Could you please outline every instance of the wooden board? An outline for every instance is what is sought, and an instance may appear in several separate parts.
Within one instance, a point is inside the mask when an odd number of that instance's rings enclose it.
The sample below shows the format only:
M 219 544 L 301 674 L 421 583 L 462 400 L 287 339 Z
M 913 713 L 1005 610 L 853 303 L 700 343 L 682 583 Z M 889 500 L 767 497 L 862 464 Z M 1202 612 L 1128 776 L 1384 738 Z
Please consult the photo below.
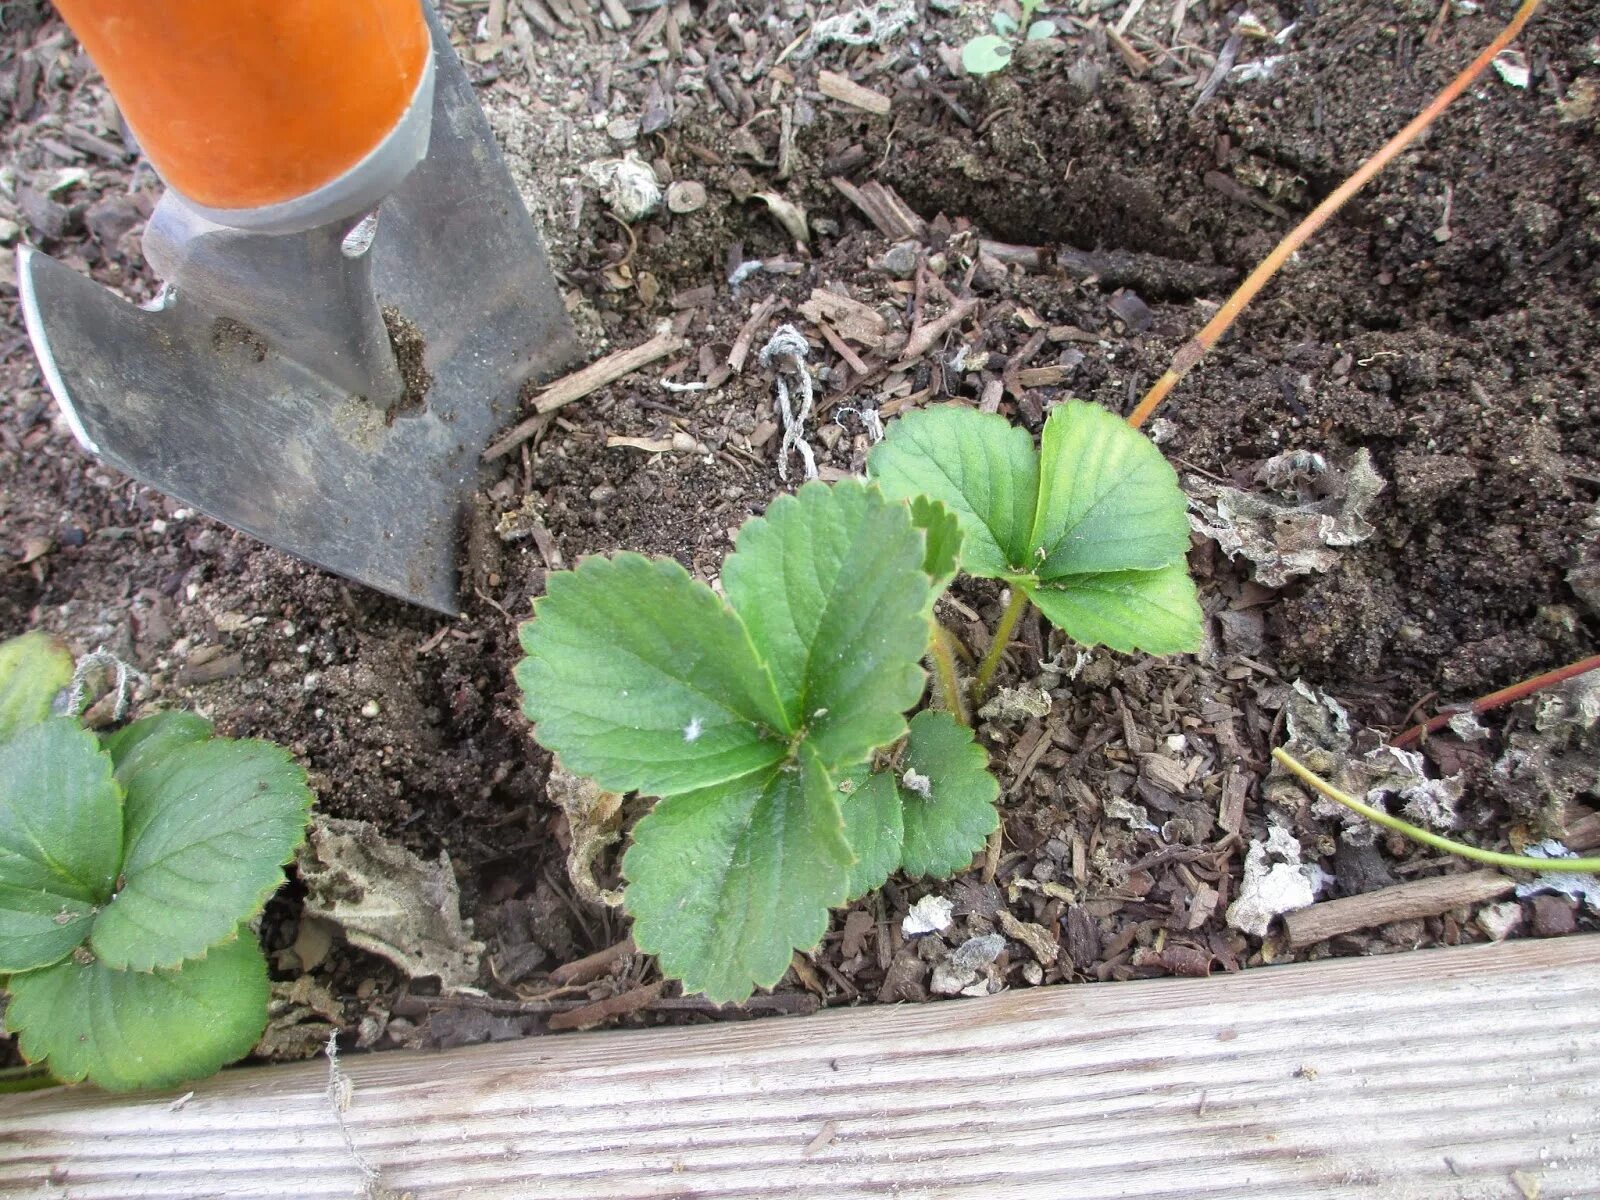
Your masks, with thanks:
M 349 1056 L 348 1145 L 327 1095 L 325 1063 L 233 1071 L 198 1087 L 186 1102 L 59 1091 L 0 1099 L 0 1196 L 11 1198 L 349 1197 L 365 1194 L 354 1148 L 381 1172 L 368 1194 L 433 1198 L 852 1198 L 1267 1197 L 1600 1197 L 1600 935 L 1264 969 L 1224 978 L 1039 989 L 992 998 L 705 1027 L 541 1038 L 440 1054 Z

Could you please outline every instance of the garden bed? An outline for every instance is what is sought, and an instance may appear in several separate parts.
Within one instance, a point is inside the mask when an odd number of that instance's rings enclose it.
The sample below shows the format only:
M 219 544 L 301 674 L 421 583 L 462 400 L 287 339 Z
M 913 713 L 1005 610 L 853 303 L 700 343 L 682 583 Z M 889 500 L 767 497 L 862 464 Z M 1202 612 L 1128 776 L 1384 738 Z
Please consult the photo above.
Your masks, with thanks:
M 813 334 L 823 401 L 811 435 L 825 479 L 860 472 L 872 436 L 861 410 L 985 398 L 1031 430 L 1069 394 L 1124 413 L 1245 269 L 1487 42 L 1504 15 L 1362 3 L 1256 12 L 1267 37 L 1248 36 L 1202 6 L 1075 5 L 1052 37 L 982 83 L 951 72 L 951 56 L 982 18 L 929 11 L 866 47 L 790 45 L 816 23 L 801 6 L 640 9 L 621 36 L 559 4 L 552 38 L 517 14 L 497 45 L 481 4 L 452 10 L 492 120 L 565 280 L 579 330 L 596 354 L 644 343 L 665 320 L 684 349 L 563 409 L 487 483 L 468 543 L 463 616 L 449 621 L 322 575 L 129 483 L 80 455 L 42 389 L 6 280 L 0 497 L 11 564 L 0 575 L 0 635 L 42 626 L 84 652 L 102 645 L 148 673 L 145 707 L 194 707 L 229 734 L 273 737 L 309 765 L 323 813 L 358 820 L 426 860 L 446 853 L 483 952 L 478 991 L 448 996 L 301 919 L 297 884 L 271 905 L 263 932 L 281 992 L 266 1054 L 313 1055 L 334 1031 L 349 1048 L 435 1047 L 542 1033 L 569 1013 L 631 1025 L 694 1022 L 1053 984 L 1229 972 L 1266 964 L 1594 928 L 1577 899 L 1461 895 L 1427 913 L 1302 944 L 1279 926 L 1258 937 L 1227 921 L 1273 814 L 1331 899 L 1459 871 L 1453 862 L 1398 841 L 1340 838 L 1344 825 L 1266 774 L 1287 727 L 1350 720 L 1349 756 L 1368 751 L 1434 699 L 1462 700 L 1591 652 L 1595 638 L 1600 425 L 1595 338 L 1596 65 L 1587 5 L 1551 3 L 1519 43 L 1527 73 L 1491 72 L 1287 270 L 1224 346 L 1177 390 L 1152 429 L 1199 501 L 1223 487 L 1271 497 L 1259 470 L 1289 450 L 1308 453 L 1277 499 L 1349 520 L 1346 544 L 1310 546 L 1317 568 L 1297 575 L 1235 558 L 1197 534 L 1192 560 L 1212 627 L 1204 654 L 1169 661 L 1075 653 L 1030 619 L 1000 682 L 1049 692 L 1049 710 L 988 719 L 981 730 L 1004 790 L 1000 852 L 951 883 L 896 883 L 837 915 L 827 939 L 769 996 L 726 1010 L 655 988 L 652 963 L 627 951 L 625 919 L 578 896 L 566 870 L 567 819 L 545 794 L 550 762 L 517 709 L 515 628 L 552 568 L 617 548 L 674 556 L 702 579 L 714 575 L 736 526 L 798 480 L 780 481 L 771 379 L 754 354 L 783 320 Z M 135 236 L 155 181 L 120 157 L 102 94 L 56 22 L 11 7 L 1 70 L 20 234 L 139 299 L 150 293 Z M 1574 850 L 1595 844 L 1595 737 L 1577 684 L 1560 711 L 1529 704 L 1493 719 L 1487 740 L 1435 739 L 1427 770 L 1461 780 L 1458 822 L 1489 846 L 1564 834 Z M 706 193 L 704 206 L 622 227 L 582 177 L 585 166 L 629 150 Z M 975 305 L 926 355 L 897 367 L 890 335 L 946 311 L 932 278 Z M 996 588 L 963 583 L 942 616 L 976 654 L 1001 606 Z M 844 352 L 801 312 L 819 288 L 871 309 L 882 326 L 829 317 Z M 901 918 L 930 891 L 954 902 L 950 926 L 918 941 L 901 936 Z M 1009 947 L 968 976 L 949 969 L 953 950 L 998 928 Z M 803 251 L 757 195 L 769 191 L 806 210 L 813 237 Z M 1344 502 L 1361 448 L 1385 486 L 1362 508 Z M 834 71 L 887 100 L 838 98 Z M 615 884 L 616 855 L 596 863 L 601 883 Z

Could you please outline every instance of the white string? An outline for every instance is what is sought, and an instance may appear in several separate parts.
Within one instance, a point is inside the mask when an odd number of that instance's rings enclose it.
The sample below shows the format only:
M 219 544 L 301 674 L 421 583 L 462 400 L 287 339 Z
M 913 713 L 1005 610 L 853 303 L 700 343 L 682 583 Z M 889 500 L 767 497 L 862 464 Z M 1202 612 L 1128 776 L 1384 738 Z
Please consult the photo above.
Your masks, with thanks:
M 811 414 L 814 401 L 813 383 L 805 362 L 810 348 L 805 339 L 792 324 L 784 324 L 777 328 L 759 353 L 761 366 L 773 369 L 776 373 L 777 403 L 785 434 L 778 455 L 778 471 L 781 480 L 788 481 L 788 456 L 791 448 L 799 453 L 807 480 L 818 478 L 814 452 L 804 436 L 805 423 Z M 801 398 L 798 413 L 793 410 L 786 374 L 793 374 L 798 380 Z

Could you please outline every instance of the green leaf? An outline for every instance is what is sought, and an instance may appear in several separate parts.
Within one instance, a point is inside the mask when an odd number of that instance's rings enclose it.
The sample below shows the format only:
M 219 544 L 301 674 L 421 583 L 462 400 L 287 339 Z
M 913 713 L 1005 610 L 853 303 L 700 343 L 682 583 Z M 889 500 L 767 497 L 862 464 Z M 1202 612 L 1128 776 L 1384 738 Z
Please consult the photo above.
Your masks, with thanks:
M 1131 571 L 1069 577 L 1029 588 L 1031 597 L 1045 617 L 1082 645 L 1100 644 L 1125 653 L 1140 650 L 1157 655 L 1198 651 L 1202 641 L 1203 619 L 1194 584 L 1183 562 L 1155 571 Z
M 847 842 L 857 858 L 850 872 L 848 898 L 854 900 L 880 887 L 900 865 L 904 832 L 902 799 L 890 772 L 869 772 L 863 769 L 849 780 L 850 792 L 841 796 Z
M 90 915 L 111 896 L 122 854 L 122 795 L 113 777 L 111 761 L 93 736 L 68 717 L 54 717 L 24 728 L 0 748 L 0 973 L 25 970 L 61 960 L 87 935 Z
M 1019 30 L 1019 22 L 1002 11 L 998 11 L 991 15 L 991 26 L 1001 35 L 1013 35 Z
M 946 589 L 959 570 L 963 535 L 960 524 L 953 511 L 939 501 L 920 495 L 911 499 L 910 508 L 913 524 L 925 534 L 925 553 L 923 569 L 931 581 L 934 600 Z
M 515 668 L 524 696 L 523 712 L 536 724 L 539 741 L 558 755 L 569 770 L 589 776 L 609 791 L 670 795 L 735 780 L 780 761 L 788 753 L 788 737 L 794 729 L 740 619 L 713 592 L 672 561 L 622 553 L 612 558 L 585 558 L 574 571 L 551 574 L 546 596 L 535 603 L 535 618 L 519 627 L 525 658 Z
M 984 75 L 996 72 L 1004 68 L 1010 60 L 1013 47 L 1007 38 L 994 34 L 975 36 L 963 46 L 961 58 L 963 67 L 970 75 Z
M 0 743 L 24 727 L 43 721 L 50 716 L 53 699 L 72 679 L 74 664 L 71 654 L 60 641 L 42 632 L 34 631 L 0 642 Z
M 904 842 L 900 867 L 910 876 L 947 877 L 965 869 L 1000 821 L 995 807 L 1000 785 L 987 768 L 987 753 L 974 740 L 972 730 L 959 724 L 948 712 L 925 710 L 912 719 L 909 740 L 899 774 L 899 793 L 903 808 Z M 928 782 L 926 795 L 921 789 L 921 780 Z
M 1031 22 L 1028 27 L 1025 39 L 1030 41 L 1047 39 L 1056 36 L 1058 30 L 1054 21 L 1047 19 Z
M 926 614 L 931 605 L 929 580 L 923 569 L 925 546 L 905 505 L 889 502 L 876 490 L 849 479 L 832 486 L 816 481 L 774 501 L 764 517 L 747 521 L 738 534 L 735 552 L 723 564 L 722 581 L 727 597 L 775 681 L 788 715 L 788 728 L 805 731 L 805 741 L 827 769 L 852 766 L 874 749 L 903 735 L 904 713 L 920 696 L 925 680 L 920 661 L 928 638 Z
M 196 742 L 173 738 L 168 724 L 168 742 L 174 746 L 167 754 L 125 757 L 125 847 L 118 893 L 96 918 L 89 945 L 107 967 L 141 970 L 174 966 L 203 952 L 256 912 L 283 881 L 282 867 L 302 840 L 312 799 L 303 769 L 285 749 L 265 741 L 218 739 Z
M 664 799 L 633 830 L 633 844 L 624 856 L 625 904 L 634 919 L 633 937 L 643 951 L 657 955 L 664 973 L 682 980 L 685 992 L 702 992 L 717 1003 L 747 999 L 755 986 L 773 987 L 788 969 L 793 951 L 815 946 L 826 929 L 829 907 L 845 901 L 853 857 L 844 836 L 842 815 L 834 783 L 814 755 L 802 753 L 799 765 L 771 766 L 740 779 Z
M 1029 538 L 1038 494 L 1039 458 L 1029 433 L 998 414 L 987 414 L 968 407 L 951 405 L 918 410 L 896 420 L 868 458 L 868 474 L 890 498 L 911 500 L 921 495 L 943 503 L 954 513 L 964 534 L 961 568 L 971 576 L 998 578 L 1029 569 Z
M 102 744 L 111 757 L 119 783 L 126 786 L 129 778 L 147 766 L 167 756 L 181 745 L 209 740 L 212 736 L 213 728 L 210 722 L 192 713 L 174 711 L 154 714 L 141 719 L 117 731 L 102 737 Z
M 251 1051 L 266 1024 L 269 987 L 265 961 L 256 940 L 246 930 L 178 969 L 150 973 L 112 969 L 99 960 L 84 965 L 73 959 L 9 978 L 11 1001 L 4 1018 L 8 1028 L 19 1035 L 21 1054 L 31 1062 L 45 1061 L 54 1075 L 65 1082 L 87 1080 L 111 1091 L 167 1087 L 211 1074 Z
M 1161 568 L 1183 560 L 1189 545 L 1188 509 L 1175 472 L 1152 442 L 1117 416 L 1097 406 L 1073 400 L 1053 408 L 1043 432 L 1038 509 L 1028 541 L 1037 561 L 1032 570 L 1045 581 L 1068 575 Z

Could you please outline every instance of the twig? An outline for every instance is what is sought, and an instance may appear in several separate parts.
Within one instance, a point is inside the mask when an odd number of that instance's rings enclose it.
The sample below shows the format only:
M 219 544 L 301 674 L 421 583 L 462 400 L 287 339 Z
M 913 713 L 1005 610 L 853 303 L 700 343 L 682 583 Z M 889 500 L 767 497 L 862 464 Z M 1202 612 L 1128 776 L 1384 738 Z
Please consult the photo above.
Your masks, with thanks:
M 1600 858 L 1543 858 L 1490 851 L 1448 839 L 1420 828 L 1356 799 L 1319 777 L 1280 747 L 1272 751 L 1273 758 L 1316 792 L 1347 807 L 1377 824 L 1396 831 L 1422 844 L 1491 866 L 1544 873 L 1555 871 L 1566 873 L 1600 873 Z
M 668 329 L 663 329 L 645 343 L 612 353 L 562 378 L 543 391 L 534 401 L 536 414 L 518 425 L 486 449 L 482 457 L 486 463 L 498 459 L 538 432 L 545 414 L 584 397 L 678 350 L 683 344 L 682 339 Z
M 547 1028 L 551 1033 L 591 1028 L 647 1008 L 658 998 L 666 983 L 665 979 L 631 989 L 620 994 L 602 999 L 575 1009 L 554 1014 L 547 1020 Z
M 1518 885 L 1515 880 L 1497 871 L 1487 869 L 1398 884 L 1363 894 L 1318 903 L 1284 914 L 1284 924 L 1291 948 L 1298 949 L 1353 930 L 1441 914 L 1455 908 L 1483 903 L 1507 895 Z
M 958 301 L 948 312 L 934 320 L 921 325 L 908 340 L 899 362 L 895 364 L 894 369 L 900 370 L 910 366 L 929 351 L 946 333 L 966 319 L 978 306 L 979 302 L 975 297 Z
M 1520 682 L 1489 694 L 1464 706 L 1449 708 L 1421 724 L 1406 730 L 1391 741 L 1391 745 L 1402 748 L 1415 744 L 1426 736 L 1446 726 L 1456 716 L 1466 713 L 1479 715 L 1600 668 L 1600 654 Z
M 1430 104 L 1321 203 L 1273 249 L 1197 335 L 1178 349 L 1168 370 L 1154 384 L 1127 419 L 1136 429 L 1143 424 L 1180 380 L 1196 366 L 1285 262 L 1353 196 L 1426 129 L 1457 96 L 1474 82 L 1501 51 L 1518 35 L 1539 5 L 1541 0 L 1524 0 L 1509 24 Z
M 604 976 L 621 960 L 637 951 L 631 936 L 611 946 L 569 963 L 556 967 L 549 975 L 551 983 L 558 986 L 586 983 Z
M 727 364 L 735 374 L 742 373 L 754 340 L 759 331 L 779 305 L 780 301 L 778 296 L 770 295 L 763 300 L 751 314 L 737 336 L 728 356 Z

